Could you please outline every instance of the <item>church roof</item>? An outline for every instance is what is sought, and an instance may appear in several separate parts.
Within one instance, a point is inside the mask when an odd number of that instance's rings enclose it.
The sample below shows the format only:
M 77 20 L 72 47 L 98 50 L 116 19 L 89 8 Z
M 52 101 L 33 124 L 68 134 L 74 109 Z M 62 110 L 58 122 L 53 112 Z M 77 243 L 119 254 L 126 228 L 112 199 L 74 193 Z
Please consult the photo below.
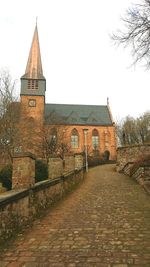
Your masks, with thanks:
M 97 106 L 93 105 L 80 105 L 60 104 L 45 104 L 45 119 L 47 124 L 58 124 L 79 125 L 97 125 L 109 126 L 113 125 L 113 120 L 112 122 L 110 111 L 108 107 L 109 106 L 101 105 Z
M 38 33 L 37 25 L 36 23 L 35 29 L 31 46 L 28 59 L 26 68 L 25 73 L 22 77 L 22 78 L 29 79 L 45 79 L 43 75 L 42 64 L 41 58 L 40 47 Z

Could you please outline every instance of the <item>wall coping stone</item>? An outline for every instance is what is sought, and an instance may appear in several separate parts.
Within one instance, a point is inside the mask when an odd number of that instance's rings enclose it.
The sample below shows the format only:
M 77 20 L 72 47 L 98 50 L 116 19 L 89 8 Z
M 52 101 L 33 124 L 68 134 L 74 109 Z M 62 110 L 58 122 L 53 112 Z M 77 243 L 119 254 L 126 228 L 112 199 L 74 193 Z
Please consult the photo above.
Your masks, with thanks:
M 33 159 L 36 160 L 36 159 L 35 155 L 29 152 L 18 152 L 20 153 L 15 153 L 13 154 L 13 158 L 21 158 L 28 157 Z
M 51 154 L 50 156 L 49 154 L 49 158 L 51 159 L 55 158 L 54 159 L 56 158 L 61 159 L 61 157 L 56 155 Z
M 31 188 L 23 190 L 11 190 L 0 195 L 0 207 L 1 209 L 4 205 L 5 206 L 13 201 L 16 201 L 27 196 L 33 192 L 37 192 L 44 189 L 62 182 L 66 180 L 70 177 L 71 174 L 75 174 L 80 172 L 80 171 L 84 169 L 82 168 L 79 170 L 77 170 L 69 172 L 64 175 L 57 178 L 51 180 L 47 180 L 39 182 L 32 186 Z
M 146 147 L 150 146 L 150 143 L 146 144 L 141 144 L 133 145 L 129 145 L 118 147 L 117 146 L 117 150 L 120 150 L 126 148 L 140 147 Z
M 69 152 L 64 154 L 64 159 L 65 157 L 66 156 L 74 156 L 76 154 Z
M 9 191 L 12 193 L 5 195 L 5 196 L 1 198 L 1 195 L 0 198 L 0 208 L 12 202 L 13 201 L 15 201 L 25 197 L 28 195 L 29 190 L 28 189 L 26 190 L 22 190 L 18 191 L 14 190 Z M 14 192 L 11 192 L 12 191 Z
M 64 156 L 64 157 L 67 156 L 74 156 L 76 154 L 80 154 L 82 153 L 77 153 L 67 152 L 69 153 L 65 153 Z M 62 159 L 60 156 L 56 155 L 50 155 L 49 158 L 52 159 L 50 158 L 55 158 Z
M 84 152 L 77 152 L 79 153 L 74 153 L 75 157 L 77 155 L 82 155 L 82 156 L 86 153 Z

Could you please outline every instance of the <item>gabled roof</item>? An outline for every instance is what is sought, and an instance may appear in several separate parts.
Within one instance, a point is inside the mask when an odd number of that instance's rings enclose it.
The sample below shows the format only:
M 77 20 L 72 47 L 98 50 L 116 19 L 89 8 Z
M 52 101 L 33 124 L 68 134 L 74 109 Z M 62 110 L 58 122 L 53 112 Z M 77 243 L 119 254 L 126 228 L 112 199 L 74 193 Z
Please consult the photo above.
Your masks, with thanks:
M 113 123 L 108 106 L 100 105 L 101 106 L 89 105 L 80 105 L 60 104 L 45 104 L 45 120 L 47 124 L 59 124 L 80 125 L 104 125 L 108 126 L 113 125 Z
M 37 25 L 36 23 L 35 29 L 31 46 L 28 59 L 26 68 L 25 73 L 21 78 L 28 79 L 45 79 L 43 75 L 42 64 L 41 58 L 40 47 L 38 33 Z

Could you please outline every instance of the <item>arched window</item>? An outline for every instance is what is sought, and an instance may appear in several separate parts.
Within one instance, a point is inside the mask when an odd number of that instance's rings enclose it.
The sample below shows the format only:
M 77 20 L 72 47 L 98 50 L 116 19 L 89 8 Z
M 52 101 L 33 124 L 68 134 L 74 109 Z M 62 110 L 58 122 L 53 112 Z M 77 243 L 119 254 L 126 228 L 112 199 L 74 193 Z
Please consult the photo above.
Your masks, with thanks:
M 54 128 L 52 128 L 50 134 L 50 144 L 53 146 L 55 146 L 57 142 L 57 130 Z
M 97 150 L 99 147 L 99 135 L 97 130 L 95 128 L 92 132 L 92 145 L 95 150 Z
M 74 148 L 78 148 L 79 146 L 79 138 L 78 131 L 75 129 L 73 129 L 71 133 L 71 147 Z

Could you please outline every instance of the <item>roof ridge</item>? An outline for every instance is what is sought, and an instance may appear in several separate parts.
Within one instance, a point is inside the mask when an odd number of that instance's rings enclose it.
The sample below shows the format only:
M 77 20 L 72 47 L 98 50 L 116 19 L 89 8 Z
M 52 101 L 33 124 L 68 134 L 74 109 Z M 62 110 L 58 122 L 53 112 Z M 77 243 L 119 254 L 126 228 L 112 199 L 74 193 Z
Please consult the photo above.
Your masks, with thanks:
M 45 103 L 45 105 L 60 105 L 73 106 L 86 106 L 97 107 L 104 106 L 102 107 L 107 107 L 107 105 L 102 105 L 88 104 L 71 104 L 57 103 Z

